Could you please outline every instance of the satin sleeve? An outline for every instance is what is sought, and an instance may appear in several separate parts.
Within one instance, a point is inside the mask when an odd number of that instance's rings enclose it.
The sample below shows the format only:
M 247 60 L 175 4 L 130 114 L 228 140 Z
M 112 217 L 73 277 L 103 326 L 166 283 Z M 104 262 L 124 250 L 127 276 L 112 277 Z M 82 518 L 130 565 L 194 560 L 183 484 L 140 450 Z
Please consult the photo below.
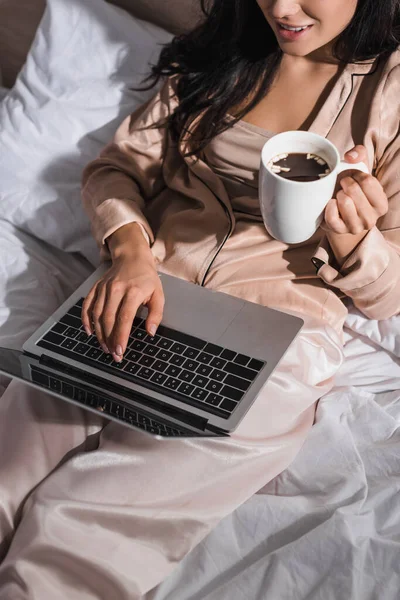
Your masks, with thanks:
M 397 64 L 388 74 L 381 93 L 379 105 L 379 126 L 376 138 L 374 174 L 381 184 L 388 198 L 389 210 L 366 235 L 340 269 L 336 268 L 335 257 L 327 239 L 323 239 L 312 260 L 318 269 L 318 276 L 327 284 L 339 290 L 351 298 L 358 309 L 371 319 L 380 320 L 387 319 L 400 313 L 400 102 L 400 68 Z
M 163 176 L 163 160 L 165 155 L 167 142 L 167 130 L 165 125 L 170 109 L 171 85 L 168 79 L 157 94 L 123 121 L 111 142 L 105 147 L 97 158 L 86 166 L 82 175 L 82 199 L 84 208 L 91 222 L 92 233 L 101 251 L 101 256 L 104 260 L 110 257 L 106 240 L 109 236 L 122 226 L 132 222 L 139 224 L 145 237 L 149 244 L 154 243 L 154 235 L 144 213 L 146 203 L 159 194 L 165 187 Z

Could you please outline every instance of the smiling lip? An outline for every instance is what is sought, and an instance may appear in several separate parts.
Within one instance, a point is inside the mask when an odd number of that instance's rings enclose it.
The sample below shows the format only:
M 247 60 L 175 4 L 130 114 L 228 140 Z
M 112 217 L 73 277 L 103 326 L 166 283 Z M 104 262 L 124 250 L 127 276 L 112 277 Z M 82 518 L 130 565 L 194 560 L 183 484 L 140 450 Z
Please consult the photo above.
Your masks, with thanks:
M 285 40 L 290 41 L 295 41 L 299 39 L 309 32 L 313 25 L 303 26 L 296 26 L 296 28 L 304 27 L 306 28 L 299 31 L 289 30 L 284 28 L 284 26 L 290 26 L 288 25 L 277 22 L 278 28 L 278 32 L 279 36 Z M 294 27 L 293 25 L 289 27 Z

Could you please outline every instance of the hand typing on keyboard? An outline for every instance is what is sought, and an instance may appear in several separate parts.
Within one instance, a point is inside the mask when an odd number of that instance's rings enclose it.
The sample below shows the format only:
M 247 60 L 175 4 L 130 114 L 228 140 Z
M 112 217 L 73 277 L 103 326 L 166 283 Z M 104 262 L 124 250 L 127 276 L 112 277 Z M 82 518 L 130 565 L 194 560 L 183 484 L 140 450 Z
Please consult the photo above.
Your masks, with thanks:
M 104 352 L 111 353 L 117 362 L 121 361 L 126 350 L 129 336 L 136 313 L 141 304 L 146 305 L 148 309 L 148 315 L 146 321 L 146 329 L 150 336 L 154 336 L 162 319 L 164 304 L 164 295 L 161 282 L 156 270 L 155 262 L 147 242 L 139 226 L 135 223 L 131 223 L 120 228 L 108 238 L 108 245 L 112 258 L 112 266 L 96 283 L 87 295 L 82 307 L 82 323 L 88 335 L 95 334 Z

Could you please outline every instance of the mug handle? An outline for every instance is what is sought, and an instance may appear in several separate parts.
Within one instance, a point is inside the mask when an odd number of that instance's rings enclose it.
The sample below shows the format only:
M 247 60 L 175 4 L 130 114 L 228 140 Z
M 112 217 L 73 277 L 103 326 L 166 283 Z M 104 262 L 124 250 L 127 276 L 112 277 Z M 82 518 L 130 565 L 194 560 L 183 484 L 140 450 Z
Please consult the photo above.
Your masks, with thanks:
M 361 162 L 353 164 L 345 162 L 346 161 L 341 161 L 337 168 L 337 176 L 341 173 L 346 170 L 358 170 L 363 172 L 367 174 L 369 174 L 369 170 L 365 163 Z

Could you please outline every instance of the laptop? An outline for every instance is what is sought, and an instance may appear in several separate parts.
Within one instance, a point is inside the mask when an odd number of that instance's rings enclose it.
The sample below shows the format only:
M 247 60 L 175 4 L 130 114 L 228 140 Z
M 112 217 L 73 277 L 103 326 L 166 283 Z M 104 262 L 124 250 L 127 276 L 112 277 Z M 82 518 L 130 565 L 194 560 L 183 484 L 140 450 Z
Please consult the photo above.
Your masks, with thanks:
M 144 328 L 147 309 L 141 307 L 135 317 L 124 358 L 119 364 L 102 351 L 95 336 L 87 336 L 81 322 L 81 309 L 84 298 L 109 265 L 104 262 L 54 313 L 24 344 L 22 352 L 6 349 L 0 349 L 0 372 L 27 383 L 91 411 L 100 412 L 108 419 L 161 438 L 190 437 L 225 437 L 235 430 L 304 324 L 302 319 L 164 274 L 159 273 L 165 296 L 163 320 L 155 336 L 149 336 Z

